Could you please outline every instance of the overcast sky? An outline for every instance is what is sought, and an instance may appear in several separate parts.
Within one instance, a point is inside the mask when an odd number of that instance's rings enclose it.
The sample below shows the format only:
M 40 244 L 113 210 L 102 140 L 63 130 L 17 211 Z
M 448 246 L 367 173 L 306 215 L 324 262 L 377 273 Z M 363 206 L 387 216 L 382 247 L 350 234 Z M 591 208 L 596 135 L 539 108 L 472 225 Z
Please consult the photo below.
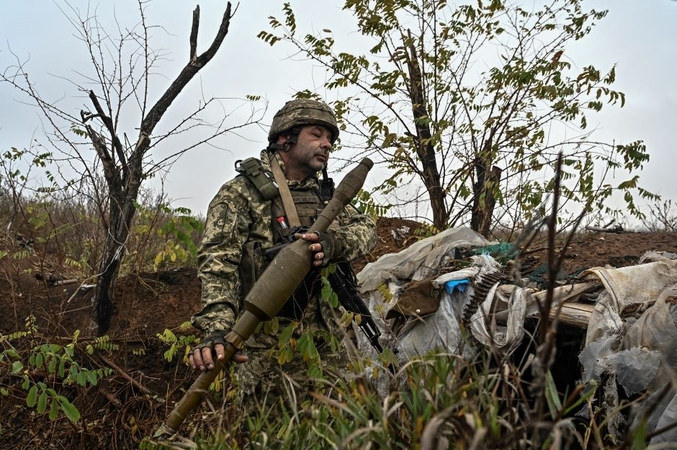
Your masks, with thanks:
M 617 64 L 617 89 L 626 93 L 627 103 L 623 109 L 609 108 L 589 120 L 590 126 L 597 126 L 597 140 L 624 143 L 643 138 L 651 154 L 651 159 L 642 175 L 643 186 L 677 202 L 677 192 L 673 152 L 676 148 L 677 100 L 677 2 L 668 0 L 622 0 L 604 1 L 588 0 L 587 6 L 609 10 L 609 14 L 581 44 L 567 52 L 571 62 L 580 67 L 592 64 L 603 70 Z M 251 0 L 240 4 L 221 50 L 182 97 L 194 101 L 201 90 L 205 96 L 240 98 L 247 94 L 263 95 L 271 104 L 263 122 L 268 124 L 274 113 L 294 92 L 304 89 L 321 90 L 323 75 L 319 69 L 290 60 L 291 48 L 279 44 L 272 48 L 255 37 L 260 30 L 268 30 L 268 15 L 280 17 L 283 1 Z M 88 64 L 83 44 L 74 37 L 74 29 L 57 6 L 64 3 L 46 0 L 0 1 L 0 70 L 16 63 L 18 57 L 44 97 L 55 101 L 74 114 L 88 104 L 85 98 L 74 96 L 73 87 L 58 77 L 81 81 L 73 71 Z M 217 143 L 218 148 L 202 146 L 181 159 L 170 171 L 165 187 L 175 206 L 185 206 L 197 213 L 204 213 L 209 201 L 220 185 L 234 174 L 232 167 L 235 160 L 255 155 L 265 146 L 265 130 L 250 130 L 247 140 L 222 137 Z M 166 85 L 186 62 L 192 10 L 199 2 L 202 12 L 199 51 L 204 51 L 220 22 L 226 1 L 157 0 L 148 4 L 148 22 L 165 27 L 153 31 L 151 45 L 155 48 L 164 48 L 171 54 L 162 66 Z M 22 104 L 27 98 L 0 83 L 0 150 L 29 147 L 33 139 L 42 139 L 40 114 L 35 110 Z M 302 30 L 332 28 L 338 38 L 355 36 L 352 17 L 340 9 L 343 2 L 334 0 L 291 0 Z M 71 0 L 70 4 L 84 11 L 90 5 L 104 21 L 115 18 L 130 27 L 139 21 L 136 0 L 92 1 Z

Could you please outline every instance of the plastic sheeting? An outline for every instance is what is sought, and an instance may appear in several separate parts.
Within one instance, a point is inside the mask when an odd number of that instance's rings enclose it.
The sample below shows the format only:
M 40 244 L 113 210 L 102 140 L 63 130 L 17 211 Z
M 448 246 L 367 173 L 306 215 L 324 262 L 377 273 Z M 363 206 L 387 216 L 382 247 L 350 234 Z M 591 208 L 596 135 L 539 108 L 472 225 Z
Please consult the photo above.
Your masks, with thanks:
M 416 243 L 399 253 L 386 255 L 368 265 L 357 275 L 361 293 L 382 331 L 383 347 L 395 346 L 400 364 L 431 351 L 443 351 L 470 358 L 476 350 L 466 345 L 461 336 L 461 323 L 464 309 L 474 294 L 473 288 L 469 286 L 464 290 L 446 288 L 450 285 L 476 283 L 486 276 L 503 270 L 502 266 L 489 255 L 472 256 L 472 266 L 463 269 L 444 273 L 443 269 L 455 255 L 457 249 L 483 248 L 493 244 L 468 228 L 454 228 Z M 508 283 L 504 280 L 492 287 L 482 304 L 470 319 L 470 331 L 480 344 L 500 350 L 508 350 L 521 343 L 524 333 L 523 325 L 526 317 L 539 311 L 537 301 L 543 301 L 546 293 Z M 395 336 L 383 319 L 395 306 L 403 287 L 408 283 L 430 277 L 439 274 L 431 282 L 441 299 L 437 311 L 424 317 L 410 317 Z M 575 297 L 600 283 L 583 283 L 579 285 L 558 287 L 554 292 L 553 306 Z M 358 334 L 361 351 L 370 352 L 368 341 Z M 494 320 L 497 312 L 501 315 L 501 321 Z
M 588 270 L 585 274 L 597 276 L 606 288 L 600 296 L 589 322 L 584 349 L 578 357 L 583 367 L 583 382 L 601 382 L 604 375 L 613 378 L 628 396 L 646 392 L 648 397 L 634 404 L 631 427 L 637 427 L 644 419 L 649 433 L 674 422 L 677 417 L 677 395 L 669 386 L 677 366 L 677 262 L 661 256 L 658 261 L 619 269 L 597 268 Z M 653 437 L 649 443 L 677 442 L 677 429 L 673 428 Z M 605 398 L 618 398 L 618 392 L 607 392 L 616 389 L 615 384 L 607 383 L 603 386 Z M 609 415 L 617 414 L 618 404 L 608 404 L 606 409 Z M 615 439 L 620 440 L 623 436 L 617 435 Z
M 619 412 L 617 384 L 629 396 L 645 392 L 649 396 L 634 405 L 632 428 L 646 418 L 648 433 L 675 423 L 677 419 L 677 395 L 671 385 L 677 371 L 677 263 L 675 254 L 651 252 L 641 259 L 649 263 L 618 269 L 593 267 L 582 275 L 600 281 L 603 287 L 588 323 L 585 346 L 579 357 L 583 370 L 582 376 L 584 383 L 601 382 L 608 418 L 609 432 L 620 441 L 623 419 Z M 462 343 L 460 326 L 464 308 L 473 295 L 473 287 L 462 290 L 452 286 L 466 285 L 466 281 L 478 282 L 482 277 L 500 270 L 500 265 L 488 255 L 473 256 L 473 265 L 465 269 L 439 274 L 460 249 L 485 247 L 491 243 L 468 228 L 455 228 L 418 242 L 399 253 L 386 255 L 365 267 L 358 275 L 360 290 L 383 334 L 384 347 L 395 346 L 400 363 L 434 350 L 447 352 L 466 357 L 472 356 L 476 350 Z M 545 291 L 536 292 L 525 287 L 523 283 L 511 284 L 504 281 L 490 288 L 485 300 L 471 318 L 470 330 L 480 344 L 498 349 L 508 349 L 522 341 L 524 319 L 538 312 L 538 303 L 545 299 Z M 441 297 L 438 311 L 423 317 L 410 317 L 395 336 L 383 320 L 395 304 L 405 284 L 434 276 L 438 276 L 431 283 Z M 589 281 L 555 288 L 553 306 L 578 298 L 582 293 L 598 289 L 600 283 Z M 651 443 L 677 442 L 677 428 L 673 428 L 651 438 Z M 368 341 L 358 332 L 358 343 L 362 352 L 376 356 Z M 387 388 L 376 380 L 377 387 L 383 394 Z
M 472 265 L 466 268 L 445 273 L 442 269 L 454 258 L 457 249 L 482 248 L 493 244 L 468 228 L 454 228 L 416 243 L 399 253 L 386 255 L 375 262 L 367 265 L 357 276 L 361 293 L 382 331 L 383 347 L 395 346 L 401 364 L 414 357 L 433 351 L 444 351 L 467 357 L 474 355 L 475 351 L 463 342 L 460 329 L 464 309 L 474 294 L 473 288 L 469 286 L 465 289 L 446 289 L 450 284 L 457 286 L 460 281 L 464 286 L 471 281 L 477 283 L 485 276 L 503 271 L 502 266 L 489 255 L 472 256 Z M 538 303 L 545 300 L 545 291 L 539 292 L 521 285 L 507 284 L 503 281 L 492 286 L 482 304 L 470 319 L 470 331 L 480 344 L 500 350 L 508 350 L 521 343 L 524 333 L 525 318 L 538 312 Z M 440 300 L 439 309 L 433 314 L 408 319 L 403 328 L 394 335 L 383 319 L 394 308 L 402 289 L 408 283 L 426 278 L 438 273 L 431 285 L 437 289 Z M 582 283 L 577 285 L 560 286 L 554 290 L 553 306 L 576 297 L 600 283 Z M 361 350 L 369 352 L 368 341 L 358 334 Z M 501 320 L 494 320 L 500 314 Z
M 400 284 L 403 280 L 410 281 L 421 280 L 438 272 L 449 260 L 454 258 L 455 249 L 481 247 L 491 244 L 485 238 L 466 227 L 459 227 L 446 230 L 434 236 L 420 240 L 401 252 L 384 255 L 374 262 L 367 265 L 357 276 L 361 293 L 367 293 L 375 291 L 380 284 L 392 281 Z
M 385 349 L 394 347 L 401 364 L 416 355 L 421 355 L 433 350 L 459 352 L 461 339 L 459 321 L 462 309 L 472 289 L 461 292 L 457 290 L 450 294 L 445 292 L 437 312 L 423 318 L 411 320 L 395 336 L 386 324 L 384 319 L 389 311 L 395 304 L 404 285 L 412 281 L 419 281 L 436 274 L 455 257 L 457 249 L 465 249 L 483 247 L 491 243 L 487 240 L 467 227 L 447 229 L 434 236 L 418 241 L 399 253 L 384 255 L 375 262 L 368 264 L 357 276 L 360 292 L 382 333 L 381 342 Z M 376 357 L 375 351 L 363 334 L 357 331 L 358 346 L 362 355 Z M 455 275 L 457 280 L 476 275 L 482 270 L 479 266 Z M 388 390 L 387 379 L 373 380 L 381 395 L 386 395 Z

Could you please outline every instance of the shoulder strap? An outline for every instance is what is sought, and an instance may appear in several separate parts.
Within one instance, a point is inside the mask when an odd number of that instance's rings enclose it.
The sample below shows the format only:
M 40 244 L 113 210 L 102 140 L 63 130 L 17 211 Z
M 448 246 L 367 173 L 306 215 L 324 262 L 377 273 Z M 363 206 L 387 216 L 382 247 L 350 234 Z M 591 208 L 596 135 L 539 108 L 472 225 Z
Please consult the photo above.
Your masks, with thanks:
M 242 160 L 236 161 L 235 166 L 236 170 L 249 178 L 266 200 L 282 200 L 282 206 L 291 227 L 296 227 L 300 226 L 300 219 L 285 177 L 275 155 L 271 155 L 270 165 L 275 179 L 275 184 L 266 174 L 259 159 L 252 157 Z
M 275 155 L 271 155 L 271 168 L 277 184 L 279 192 L 289 224 L 293 228 L 301 225 L 297 210 L 295 205 L 285 177 Z
M 261 161 L 253 157 L 236 161 L 235 166 L 236 171 L 247 176 L 249 178 L 266 200 L 273 200 L 279 196 L 279 190 L 272 181 L 266 174 L 262 166 Z

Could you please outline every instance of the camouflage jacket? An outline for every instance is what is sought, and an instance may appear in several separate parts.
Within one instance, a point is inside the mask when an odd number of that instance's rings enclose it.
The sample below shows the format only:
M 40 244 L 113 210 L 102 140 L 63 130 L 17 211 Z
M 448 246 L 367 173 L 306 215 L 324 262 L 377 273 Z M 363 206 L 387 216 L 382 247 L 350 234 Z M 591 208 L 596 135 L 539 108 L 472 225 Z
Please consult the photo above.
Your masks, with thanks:
M 192 317 L 192 324 L 206 334 L 216 330 L 229 331 L 243 309 L 247 287 L 243 280 L 243 271 L 255 270 L 254 280 L 267 264 L 262 252 L 276 244 L 273 212 L 274 208 L 273 201 L 265 199 L 251 180 L 246 176 L 240 175 L 224 184 L 209 205 L 205 231 L 198 254 L 198 273 L 202 286 L 202 309 Z M 359 212 L 349 204 L 340 214 L 330 229 L 341 244 L 341 253 L 337 258 L 349 261 L 367 253 L 376 244 L 376 225 L 371 218 Z M 315 177 L 310 177 L 300 182 L 296 181 L 287 182 L 291 191 L 302 191 L 315 194 L 319 203 L 319 180 Z M 265 149 L 261 154 L 261 162 L 265 171 L 270 172 L 269 163 L 270 154 Z M 304 317 L 304 321 L 322 321 L 317 317 Z M 274 154 L 284 169 L 284 165 L 279 155 Z

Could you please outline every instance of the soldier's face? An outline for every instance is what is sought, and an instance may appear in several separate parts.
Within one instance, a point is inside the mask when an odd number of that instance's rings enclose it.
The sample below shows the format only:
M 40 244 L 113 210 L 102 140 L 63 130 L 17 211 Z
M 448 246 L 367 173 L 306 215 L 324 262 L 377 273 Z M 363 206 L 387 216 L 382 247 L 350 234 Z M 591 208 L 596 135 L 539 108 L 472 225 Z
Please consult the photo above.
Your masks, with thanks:
M 325 167 L 329 158 L 329 152 L 331 148 L 331 132 L 327 129 L 321 126 L 304 126 L 299 133 L 296 145 L 292 147 L 291 151 L 287 154 L 288 158 L 286 165 L 308 176 L 316 173 Z

